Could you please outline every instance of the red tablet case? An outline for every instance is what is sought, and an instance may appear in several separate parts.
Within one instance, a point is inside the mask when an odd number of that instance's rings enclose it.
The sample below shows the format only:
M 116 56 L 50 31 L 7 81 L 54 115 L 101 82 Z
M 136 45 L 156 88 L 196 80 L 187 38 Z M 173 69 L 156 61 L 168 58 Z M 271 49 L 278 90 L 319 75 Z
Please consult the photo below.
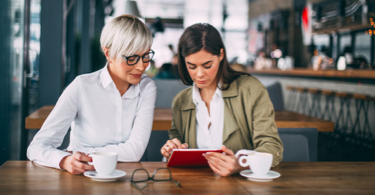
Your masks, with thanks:
M 207 149 L 175 149 L 172 154 L 167 164 L 167 166 L 208 166 L 208 163 L 206 159 L 202 154 L 208 152 L 217 152 L 221 153 L 223 152 L 221 149 L 217 150 L 218 149 L 213 150 Z

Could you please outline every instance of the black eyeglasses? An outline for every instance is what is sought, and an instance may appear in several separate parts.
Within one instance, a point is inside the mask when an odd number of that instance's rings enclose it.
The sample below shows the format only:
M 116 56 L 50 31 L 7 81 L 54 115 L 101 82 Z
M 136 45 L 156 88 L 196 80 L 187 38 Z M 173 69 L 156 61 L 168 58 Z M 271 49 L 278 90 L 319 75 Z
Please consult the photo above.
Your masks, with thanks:
M 151 177 L 149 175 L 148 171 L 145 169 L 136 169 L 133 173 L 131 179 L 131 184 L 135 186 L 137 189 L 142 190 L 147 187 L 147 183 L 142 187 L 138 186 L 137 183 L 144 182 L 151 180 L 156 181 L 173 181 L 179 188 L 180 186 L 179 182 L 174 180 L 172 177 L 170 169 L 166 168 L 159 168 L 157 169 L 156 169 Z M 162 170 L 166 170 L 169 172 L 167 173 L 166 173 Z
M 127 60 L 127 64 L 130 66 L 137 64 L 140 58 L 142 58 L 143 63 L 148 63 L 153 57 L 155 53 L 152 49 L 150 52 L 145 54 L 142 56 L 137 55 L 129 56 L 125 56 L 123 55 L 121 56 Z

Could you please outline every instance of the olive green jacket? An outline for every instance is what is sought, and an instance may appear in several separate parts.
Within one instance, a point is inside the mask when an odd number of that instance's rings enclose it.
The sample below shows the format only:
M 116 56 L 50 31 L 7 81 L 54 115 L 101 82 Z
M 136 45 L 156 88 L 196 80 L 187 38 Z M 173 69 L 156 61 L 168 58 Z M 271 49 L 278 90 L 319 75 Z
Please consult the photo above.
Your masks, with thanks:
M 251 76 L 243 75 L 232 82 L 228 90 L 221 91 L 224 101 L 224 115 L 223 138 L 223 145 L 230 149 L 235 153 L 241 149 L 245 149 L 254 150 L 260 152 L 265 152 L 273 154 L 273 161 L 272 166 L 278 165 L 282 158 L 283 146 L 278 134 L 278 130 L 276 126 L 274 118 L 275 112 L 267 91 L 263 84 L 260 83 L 259 80 Z M 169 131 L 169 135 L 170 139 L 177 138 L 183 143 L 187 143 L 190 148 L 197 148 L 196 137 L 196 108 L 192 98 L 192 86 L 178 93 L 175 97 L 172 104 L 172 115 L 173 113 L 172 127 Z

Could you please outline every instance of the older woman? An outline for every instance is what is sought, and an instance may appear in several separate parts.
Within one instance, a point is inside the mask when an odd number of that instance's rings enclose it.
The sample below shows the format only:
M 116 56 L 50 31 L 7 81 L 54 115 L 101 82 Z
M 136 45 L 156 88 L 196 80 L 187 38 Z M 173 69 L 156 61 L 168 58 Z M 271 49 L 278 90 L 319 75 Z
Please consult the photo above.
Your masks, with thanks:
M 181 148 L 222 149 L 226 154 L 208 152 L 205 156 L 212 170 L 224 177 L 238 172 L 243 169 L 239 164 L 234 153 L 241 149 L 247 149 L 273 154 L 273 167 L 281 161 L 283 148 L 274 119 L 274 110 L 266 89 L 257 79 L 246 73 L 235 71 L 231 69 L 227 60 L 225 47 L 218 31 L 212 26 L 208 24 L 195 24 L 186 29 L 180 39 L 178 49 L 179 61 L 178 65 L 182 81 L 193 86 L 182 91 L 174 98 L 172 105 L 173 118 L 172 127 L 169 131 L 170 140 L 161 148 L 161 154 L 168 159 L 173 149 Z
M 104 68 L 96 72 L 78 76 L 65 90 L 60 97 L 55 107 L 43 125 L 41 129 L 36 135 L 28 148 L 27 155 L 30 160 L 45 166 L 64 169 L 73 174 L 80 174 L 88 170 L 93 170 L 94 167 L 86 163 L 92 160 L 86 154 L 97 151 L 108 151 L 117 152 L 119 161 L 131 162 L 140 160 L 147 146 L 151 132 L 156 94 L 156 87 L 154 83 L 144 72 L 155 53 L 150 49 L 152 44 L 152 36 L 145 24 L 135 17 L 128 15 L 123 15 L 114 19 L 104 27 L 100 39 L 102 50 L 108 61 Z M 71 125 L 70 144 L 66 151 L 56 149 L 61 143 Z

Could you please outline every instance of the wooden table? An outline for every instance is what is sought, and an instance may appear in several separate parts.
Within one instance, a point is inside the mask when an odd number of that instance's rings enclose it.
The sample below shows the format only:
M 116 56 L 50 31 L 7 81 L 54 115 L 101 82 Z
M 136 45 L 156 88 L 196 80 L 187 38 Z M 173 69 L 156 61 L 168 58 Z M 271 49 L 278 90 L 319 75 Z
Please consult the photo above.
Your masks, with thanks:
M 282 128 L 316 128 L 320 131 L 331 132 L 334 130 L 334 124 L 333 122 L 301 114 L 288 111 L 276 111 L 275 119 L 277 127 Z M 169 130 L 171 126 L 172 116 L 172 112 L 170 108 L 156 108 L 155 110 L 152 130 Z M 40 129 L 42 125 L 52 110 L 54 106 L 44 106 L 31 114 L 27 117 L 25 123 L 26 129 Z
M 374 183 L 375 179 L 375 162 L 286 162 L 273 169 L 281 174 L 281 177 L 269 182 L 258 182 L 250 181 L 238 174 L 231 177 L 221 177 L 211 171 L 209 167 L 197 168 L 170 168 L 172 172 L 172 176 L 175 180 L 180 182 L 181 188 L 178 188 L 172 181 L 160 182 L 148 182 L 148 187 L 141 191 L 132 186 L 130 182 L 132 173 L 135 169 L 144 168 L 152 174 L 155 169 L 167 166 L 162 162 L 118 163 L 117 168 L 126 172 L 126 176 L 114 182 L 100 182 L 94 181 L 82 175 L 72 175 L 68 172 L 45 167 L 39 165 L 28 161 L 8 161 L 0 167 L 0 194 L 7 194 L 111 194 L 203 194 L 303 194 L 375 194 L 375 187 Z

